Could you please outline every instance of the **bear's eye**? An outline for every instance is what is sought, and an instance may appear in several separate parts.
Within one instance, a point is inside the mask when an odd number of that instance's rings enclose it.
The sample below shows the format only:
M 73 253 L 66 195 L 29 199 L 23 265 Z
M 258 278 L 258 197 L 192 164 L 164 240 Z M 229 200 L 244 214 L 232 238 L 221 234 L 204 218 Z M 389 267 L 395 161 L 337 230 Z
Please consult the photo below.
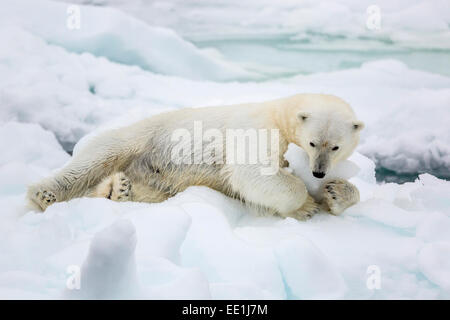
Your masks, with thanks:
M 315 144 L 312 142 L 310 142 L 310 146 L 313 147 L 315 147 Z
M 339 146 L 336 146 L 331 149 L 334 151 L 335 151 L 339 149 Z

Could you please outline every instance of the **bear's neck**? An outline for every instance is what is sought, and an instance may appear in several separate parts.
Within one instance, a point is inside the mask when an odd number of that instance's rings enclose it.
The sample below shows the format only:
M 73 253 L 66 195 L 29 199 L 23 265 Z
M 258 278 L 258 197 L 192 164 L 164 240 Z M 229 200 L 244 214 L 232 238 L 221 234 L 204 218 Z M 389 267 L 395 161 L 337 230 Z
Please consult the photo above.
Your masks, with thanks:
M 296 137 L 296 131 L 298 124 L 296 113 L 293 107 L 288 104 L 276 104 L 271 107 L 272 118 L 274 123 L 273 125 L 279 130 L 281 136 L 280 138 L 286 142 L 286 146 L 289 143 L 293 143 L 298 144 Z

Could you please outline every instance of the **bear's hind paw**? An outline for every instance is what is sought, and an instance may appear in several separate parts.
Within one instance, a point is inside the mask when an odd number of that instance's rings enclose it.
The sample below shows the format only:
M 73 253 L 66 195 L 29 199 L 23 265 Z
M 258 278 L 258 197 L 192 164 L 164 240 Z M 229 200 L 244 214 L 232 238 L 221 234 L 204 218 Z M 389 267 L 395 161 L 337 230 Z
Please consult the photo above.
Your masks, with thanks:
M 45 211 L 47 207 L 56 202 L 57 201 L 56 196 L 52 191 L 44 190 L 36 190 L 29 198 L 29 199 L 34 208 L 35 207 L 37 206 L 40 210 Z
M 123 173 L 118 173 L 114 178 L 112 194 L 110 199 L 116 201 L 130 201 L 131 199 L 131 191 L 132 185 L 130 181 Z
M 132 185 L 130 181 L 123 172 L 119 172 L 111 175 L 106 178 L 95 188 L 94 197 L 101 197 L 116 201 L 124 202 L 125 201 L 131 201 L 132 193 L 131 189 Z

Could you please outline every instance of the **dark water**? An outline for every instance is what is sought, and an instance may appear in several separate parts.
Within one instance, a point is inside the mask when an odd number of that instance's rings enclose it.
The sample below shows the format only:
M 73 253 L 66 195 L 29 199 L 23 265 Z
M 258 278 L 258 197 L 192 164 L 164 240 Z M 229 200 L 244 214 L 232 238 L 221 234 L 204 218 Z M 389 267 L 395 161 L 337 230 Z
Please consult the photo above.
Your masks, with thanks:
M 427 172 L 405 173 L 399 173 L 388 169 L 383 167 L 376 167 L 375 171 L 376 177 L 376 181 L 379 183 L 385 182 L 388 183 L 393 183 L 402 184 L 406 182 L 413 182 L 417 179 L 419 175 L 424 173 L 428 173 L 437 177 L 441 179 L 450 181 L 450 172 L 446 175 L 438 174 L 434 172 Z
M 376 167 L 375 172 L 376 177 L 376 181 L 379 183 L 383 182 L 392 183 L 396 183 L 401 184 L 407 182 L 414 182 L 418 177 L 420 173 L 419 172 L 415 173 L 400 173 L 381 167 Z

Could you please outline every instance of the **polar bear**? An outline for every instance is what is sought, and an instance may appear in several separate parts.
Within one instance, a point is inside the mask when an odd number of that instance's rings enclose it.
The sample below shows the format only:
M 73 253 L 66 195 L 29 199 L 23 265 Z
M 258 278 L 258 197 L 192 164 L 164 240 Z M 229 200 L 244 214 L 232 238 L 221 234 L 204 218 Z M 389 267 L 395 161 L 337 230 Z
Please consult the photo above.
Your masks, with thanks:
M 314 198 L 309 194 L 304 183 L 286 169 L 287 164 L 283 157 L 289 143 L 294 143 L 307 151 L 313 176 L 323 179 L 334 164 L 349 157 L 359 142 L 359 133 L 363 126 L 347 103 L 336 96 L 320 94 L 300 94 L 267 102 L 226 106 L 182 109 L 157 115 L 125 127 L 104 132 L 93 139 L 73 157 L 69 163 L 53 176 L 29 187 L 26 195 L 33 209 L 44 210 L 55 202 L 67 201 L 76 197 L 102 197 L 117 201 L 161 202 L 191 186 L 198 185 L 210 187 L 265 213 L 305 220 L 322 209 L 334 214 L 340 214 L 343 210 L 359 201 L 359 192 L 354 185 L 344 180 L 324 181 L 321 196 Z M 255 152 L 267 155 L 260 161 L 236 161 L 235 155 L 253 156 Z M 271 144 L 259 144 L 265 139 L 251 140 L 252 133 L 261 134 L 268 130 L 271 134 Z M 239 148 L 231 143 L 236 136 L 228 135 L 230 131 L 245 133 L 244 142 Z M 195 135 L 200 124 L 207 137 Z

